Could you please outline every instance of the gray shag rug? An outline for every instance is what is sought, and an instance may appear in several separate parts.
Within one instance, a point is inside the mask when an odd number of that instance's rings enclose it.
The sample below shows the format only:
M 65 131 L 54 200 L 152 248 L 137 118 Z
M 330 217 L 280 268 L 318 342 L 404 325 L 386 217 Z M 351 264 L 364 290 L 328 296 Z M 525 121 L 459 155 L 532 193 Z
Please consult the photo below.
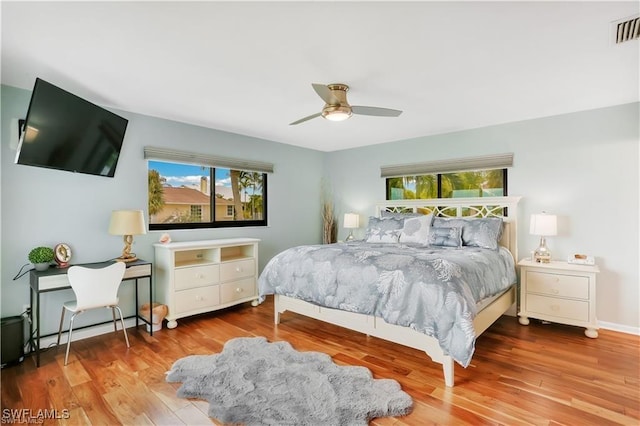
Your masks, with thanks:
M 177 360 L 167 374 L 166 381 L 182 383 L 177 393 L 178 397 L 203 399 L 209 401 L 209 416 L 225 423 L 252 425 L 367 425 L 369 420 L 377 417 L 408 415 L 412 408 L 412 398 L 403 391 L 397 381 L 389 379 L 374 379 L 369 369 L 359 366 L 337 366 L 328 354 L 317 352 L 298 352 L 287 342 L 270 343 L 263 337 L 233 339 L 225 343 L 223 350 L 219 355 L 193 355 Z

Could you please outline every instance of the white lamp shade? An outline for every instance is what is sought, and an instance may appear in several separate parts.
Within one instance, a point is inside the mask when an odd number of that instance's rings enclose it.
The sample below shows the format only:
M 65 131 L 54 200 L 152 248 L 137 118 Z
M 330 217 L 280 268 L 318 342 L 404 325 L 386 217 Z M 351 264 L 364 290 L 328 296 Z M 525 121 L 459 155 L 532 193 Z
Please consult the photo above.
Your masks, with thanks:
M 142 210 L 112 210 L 109 228 L 109 233 L 113 235 L 135 235 L 146 234 L 146 229 L 143 212 Z
M 549 214 L 543 213 L 541 214 L 535 214 L 531 215 L 530 226 L 530 234 L 534 235 L 545 236 L 552 236 L 557 235 L 557 216 Z
M 350 213 L 346 213 L 344 216 L 344 228 L 358 228 L 359 226 L 359 216 L 358 214 Z

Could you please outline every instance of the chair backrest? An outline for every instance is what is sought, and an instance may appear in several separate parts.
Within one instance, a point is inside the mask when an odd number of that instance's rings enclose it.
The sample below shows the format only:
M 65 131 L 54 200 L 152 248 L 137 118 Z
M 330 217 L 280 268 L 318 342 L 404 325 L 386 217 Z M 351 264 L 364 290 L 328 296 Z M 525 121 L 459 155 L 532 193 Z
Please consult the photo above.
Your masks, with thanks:
M 97 269 L 78 266 L 71 266 L 67 273 L 70 284 L 76 296 L 77 306 L 77 310 L 84 310 L 103 306 L 116 305 L 118 302 L 117 292 L 125 272 L 126 265 L 122 262 L 117 262 L 106 267 Z

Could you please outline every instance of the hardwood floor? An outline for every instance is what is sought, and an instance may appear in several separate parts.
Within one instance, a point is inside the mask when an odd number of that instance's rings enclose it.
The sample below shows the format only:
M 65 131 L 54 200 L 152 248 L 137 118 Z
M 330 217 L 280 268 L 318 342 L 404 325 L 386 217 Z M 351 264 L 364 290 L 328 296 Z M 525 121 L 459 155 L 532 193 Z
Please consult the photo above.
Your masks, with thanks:
M 28 358 L 21 364 L 3 369 L 1 373 L 2 423 L 11 423 L 10 416 L 23 409 L 22 420 L 29 416 L 61 417 L 44 420 L 43 424 L 145 425 L 212 424 L 207 415 L 208 402 L 176 398 L 177 384 L 165 383 L 165 373 L 176 359 L 192 354 L 218 353 L 226 340 L 242 336 L 265 336 L 271 341 L 285 340 L 301 351 L 320 351 L 331 355 L 336 363 L 367 366 L 377 378 L 394 378 L 414 400 L 414 412 L 404 417 L 374 419 L 373 425 L 415 425 L 438 424 L 573 425 L 640 424 L 640 337 L 600 329 L 599 339 L 587 339 L 580 328 L 534 322 L 525 328 L 512 317 L 502 317 L 478 339 L 472 364 L 466 369 L 455 365 L 456 387 L 445 389 L 440 365 L 433 363 L 424 353 L 286 312 L 279 326 L 273 325 L 273 303 L 269 300 L 255 308 L 247 304 L 218 312 L 181 320 L 176 330 L 163 329 L 150 337 L 143 328 L 128 330 L 132 348 L 127 350 L 121 333 L 112 333 L 72 343 L 69 364 L 64 368 L 64 347 L 50 349 L 42 355 L 40 368 L 36 369 L 33 359 Z

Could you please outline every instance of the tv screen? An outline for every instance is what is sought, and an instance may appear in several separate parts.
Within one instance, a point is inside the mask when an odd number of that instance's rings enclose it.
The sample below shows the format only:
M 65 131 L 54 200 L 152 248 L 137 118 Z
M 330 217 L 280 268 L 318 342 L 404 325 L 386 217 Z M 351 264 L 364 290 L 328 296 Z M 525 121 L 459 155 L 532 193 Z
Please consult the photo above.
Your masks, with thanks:
M 22 128 L 15 162 L 19 164 L 49 168 L 110 177 L 114 176 L 128 120 L 113 113 L 37 77 L 26 117 Z

